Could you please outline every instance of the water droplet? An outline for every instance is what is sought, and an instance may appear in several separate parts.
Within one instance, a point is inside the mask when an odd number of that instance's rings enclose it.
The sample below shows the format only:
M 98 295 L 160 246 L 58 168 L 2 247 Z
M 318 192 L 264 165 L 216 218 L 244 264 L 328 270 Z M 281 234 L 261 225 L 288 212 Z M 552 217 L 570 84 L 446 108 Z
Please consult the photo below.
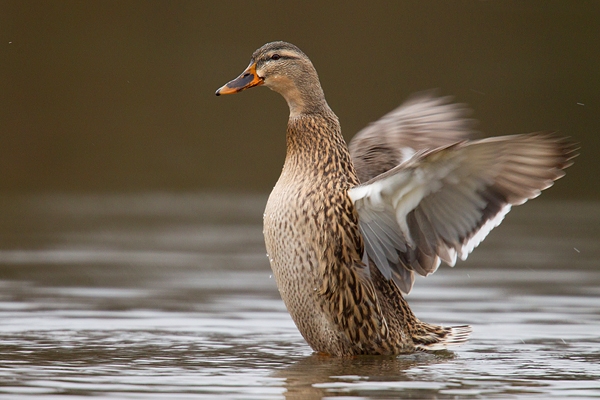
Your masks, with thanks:
M 272 279 L 272 275 L 273 274 L 269 275 L 269 278 Z

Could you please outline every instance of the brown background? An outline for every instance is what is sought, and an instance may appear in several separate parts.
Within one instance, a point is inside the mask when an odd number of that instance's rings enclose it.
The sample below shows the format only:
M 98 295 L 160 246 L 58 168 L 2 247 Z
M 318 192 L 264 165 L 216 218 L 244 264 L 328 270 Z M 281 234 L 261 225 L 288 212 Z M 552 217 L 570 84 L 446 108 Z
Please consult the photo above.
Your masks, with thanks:
M 262 87 L 234 96 L 215 98 L 214 90 L 244 70 L 254 49 L 271 40 L 291 41 L 309 54 L 320 75 L 330 105 L 340 118 L 346 138 L 399 104 L 411 93 L 434 88 L 472 106 L 481 134 L 486 136 L 555 129 L 581 143 L 582 154 L 563 180 L 544 197 L 599 199 L 600 57 L 600 1 L 444 1 L 296 2 L 255 1 L 217 2 L 181 1 L 24 1 L 0 1 L 0 188 L 1 192 L 80 191 L 88 192 L 200 190 L 267 191 L 275 183 L 283 161 L 287 105 L 279 96 Z

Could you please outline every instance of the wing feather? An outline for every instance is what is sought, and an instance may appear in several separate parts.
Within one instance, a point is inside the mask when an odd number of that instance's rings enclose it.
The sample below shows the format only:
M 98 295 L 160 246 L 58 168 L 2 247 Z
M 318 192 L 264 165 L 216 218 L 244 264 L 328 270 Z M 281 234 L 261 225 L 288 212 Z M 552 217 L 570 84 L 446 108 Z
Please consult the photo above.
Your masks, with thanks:
M 392 278 L 404 292 L 408 293 L 414 281 L 414 272 L 426 276 L 434 272 L 443 261 L 453 267 L 458 256 L 464 260 L 492 229 L 500 223 L 511 208 L 537 196 L 565 174 L 563 169 L 571 165 L 577 149 L 565 139 L 549 133 L 533 133 L 461 142 L 426 151 L 418 151 L 398 166 L 357 187 L 350 189 L 349 194 L 356 208 L 367 254 L 387 278 Z
M 451 103 L 452 97 L 437 97 L 433 90 L 414 95 L 394 110 L 372 123 L 356 134 L 349 144 L 349 148 L 358 177 L 361 182 L 365 182 L 388 170 L 392 169 L 418 151 L 448 145 L 469 138 L 473 133 L 474 121 L 466 117 L 471 111 L 463 104 Z

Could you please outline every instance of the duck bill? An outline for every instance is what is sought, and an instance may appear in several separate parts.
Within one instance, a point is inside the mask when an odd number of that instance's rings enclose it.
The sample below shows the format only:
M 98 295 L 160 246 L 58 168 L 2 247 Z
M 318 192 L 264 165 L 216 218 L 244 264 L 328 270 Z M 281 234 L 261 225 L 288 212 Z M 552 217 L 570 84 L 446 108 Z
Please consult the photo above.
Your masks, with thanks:
M 221 95 L 237 93 L 241 91 L 252 87 L 261 85 L 264 83 L 264 79 L 258 76 L 256 72 L 256 63 L 251 63 L 245 71 L 236 78 L 223 86 L 217 90 L 215 94 L 218 96 Z

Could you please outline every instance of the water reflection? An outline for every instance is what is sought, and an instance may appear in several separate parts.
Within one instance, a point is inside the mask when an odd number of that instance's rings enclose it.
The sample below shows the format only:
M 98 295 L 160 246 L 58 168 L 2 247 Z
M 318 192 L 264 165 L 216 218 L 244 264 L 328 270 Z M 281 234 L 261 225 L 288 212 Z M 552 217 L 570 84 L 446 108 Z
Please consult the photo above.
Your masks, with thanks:
M 600 369 L 600 274 L 597 263 L 600 258 L 600 207 L 591 203 L 534 203 L 515 209 L 504 224 L 465 262 L 453 269 L 441 268 L 433 277 L 418 280 L 409 301 L 422 320 L 450 325 L 468 323 L 475 327 L 471 342 L 455 351 L 394 357 L 363 357 L 340 359 L 315 355 L 301 338 L 280 300 L 263 250 L 261 220 L 264 196 L 180 195 L 150 194 L 114 196 L 22 196 L 0 198 L 4 211 L 0 248 L 0 397 L 29 398 L 50 395 L 61 397 L 152 398 L 318 399 L 324 397 L 365 398 L 477 398 L 485 396 L 579 397 L 598 396 Z
M 308 356 L 300 360 L 283 370 L 276 372 L 274 376 L 283 378 L 285 382 L 285 399 L 320 399 L 325 396 L 344 395 L 349 395 L 361 397 L 374 397 L 385 396 L 389 397 L 392 392 L 407 390 L 420 398 L 433 397 L 444 384 L 437 382 L 427 382 L 415 380 L 410 371 L 416 368 L 424 368 L 436 364 L 441 364 L 455 357 L 451 352 L 442 352 L 436 355 L 423 353 L 396 357 L 383 357 L 363 356 L 350 359 L 344 359 L 315 355 Z

